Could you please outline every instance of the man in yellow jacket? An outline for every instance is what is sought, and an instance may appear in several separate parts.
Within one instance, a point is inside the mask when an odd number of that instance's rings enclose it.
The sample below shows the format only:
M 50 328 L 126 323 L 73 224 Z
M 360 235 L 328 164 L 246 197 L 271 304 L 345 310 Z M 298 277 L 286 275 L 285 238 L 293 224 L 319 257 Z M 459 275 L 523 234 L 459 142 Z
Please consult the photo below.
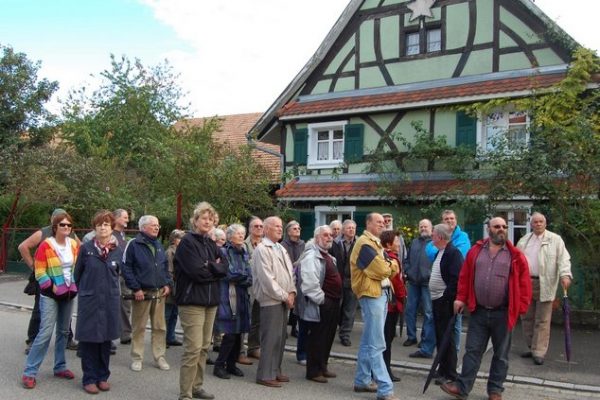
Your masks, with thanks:
M 377 392 L 377 400 L 397 400 L 393 393 L 393 385 L 384 363 L 383 354 L 386 347 L 384 336 L 384 326 L 387 309 L 387 302 L 392 290 L 390 278 L 400 270 L 397 261 L 389 259 L 385 254 L 379 238 L 385 227 L 383 215 L 376 213 L 370 213 L 366 219 L 366 229 L 362 235 L 356 242 L 350 257 L 352 291 L 357 297 L 360 305 L 364 325 L 359 348 L 356 374 L 354 380 L 354 392 Z M 376 384 L 372 383 L 372 377 Z
M 527 313 L 521 317 L 523 330 L 526 342 L 530 350 L 521 355 L 525 358 L 533 358 L 534 365 L 542 365 L 549 345 L 550 330 L 552 311 L 552 304 L 555 298 L 559 281 L 564 290 L 568 290 L 572 278 L 570 256 L 561 237 L 557 234 L 546 230 L 546 219 L 543 214 L 536 212 L 531 215 L 530 225 L 533 231 L 519 240 L 517 247 L 523 251 L 526 256 L 529 265 L 532 282 L 532 291 L 533 297 Z

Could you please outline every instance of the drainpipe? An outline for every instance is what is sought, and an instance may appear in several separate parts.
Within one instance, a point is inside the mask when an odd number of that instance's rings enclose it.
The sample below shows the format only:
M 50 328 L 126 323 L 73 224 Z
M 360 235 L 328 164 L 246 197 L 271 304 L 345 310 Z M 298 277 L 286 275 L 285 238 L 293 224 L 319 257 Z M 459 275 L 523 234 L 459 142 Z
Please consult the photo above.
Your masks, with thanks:
M 280 166 L 280 171 L 282 175 L 284 171 L 284 155 L 268 148 L 263 147 L 257 144 L 255 140 L 251 137 L 247 135 L 248 144 L 250 147 L 255 149 L 277 157 L 279 158 Z M 282 189 L 284 185 L 284 184 L 281 178 L 279 184 L 280 189 Z

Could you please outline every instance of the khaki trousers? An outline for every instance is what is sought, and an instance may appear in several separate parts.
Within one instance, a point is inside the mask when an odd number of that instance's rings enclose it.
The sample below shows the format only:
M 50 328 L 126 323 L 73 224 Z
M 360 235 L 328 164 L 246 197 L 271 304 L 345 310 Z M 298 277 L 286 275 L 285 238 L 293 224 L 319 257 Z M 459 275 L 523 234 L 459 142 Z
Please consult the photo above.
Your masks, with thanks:
M 552 312 L 552 301 L 540 302 L 540 283 L 539 279 L 532 279 L 532 301 L 526 314 L 521 317 L 523 332 L 525 337 L 526 343 L 531 350 L 533 356 L 544 358 L 547 352 L 549 343 Z
M 165 299 L 161 297 L 159 300 L 132 301 L 132 331 L 131 356 L 133 361 L 143 361 L 145 341 L 144 339 L 146 326 L 149 317 L 151 322 L 151 343 L 153 356 L 155 361 L 165 356 L 166 340 L 165 305 Z M 158 294 L 159 290 L 144 290 L 144 294 L 150 294 L 148 295 Z
M 211 341 L 213 326 L 217 310 L 217 306 L 210 307 L 198 306 L 178 306 L 180 322 L 184 332 L 183 339 L 183 352 L 180 370 L 180 399 L 192 399 L 193 392 L 197 392 L 202 388 L 208 350 Z

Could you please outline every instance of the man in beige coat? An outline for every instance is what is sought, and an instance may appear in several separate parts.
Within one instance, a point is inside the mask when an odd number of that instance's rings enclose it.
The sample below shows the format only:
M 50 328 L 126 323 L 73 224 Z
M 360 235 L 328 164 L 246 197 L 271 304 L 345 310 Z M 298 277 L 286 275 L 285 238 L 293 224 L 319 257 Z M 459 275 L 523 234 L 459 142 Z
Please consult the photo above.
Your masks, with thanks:
M 281 382 L 288 382 L 289 378 L 281 373 L 281 367 L 285 345 L 288 310 L 293 307 L 296 295 L 295 282 L 292 263 L 288 254 L 284 247 L 278 243 L 283 233 L 282 219 L 273 216 L 264 220 L 264 229 L 265 235 L 262 241 L 254 250 L 251 261 L 253 280 L 253 290 L 255 299 L 260 305 L 260 339 L 261 353 L 257 370 L 256 383 L 270 387 L 281 387 Z
M 542 213 L 536 212 L 531 215 L 530 223 L 532 232 L 526 235 L 519 240 L 517 247 L 523 251 L 528 261 L 532 283 L 532 300 L 526 314 L 521 317 L 523 330 L 526 342 L 530 350 L 520 355 L 525 358 L 533 358 L 534 364 L 542 365 L 548 349 L 552 311 L 552 305 L 556 296 L 559 280 L 565 292 L 569 287 L 572 279 L 570 256 L 561 237 L 557 234 L 546 230 L 546 218 Z

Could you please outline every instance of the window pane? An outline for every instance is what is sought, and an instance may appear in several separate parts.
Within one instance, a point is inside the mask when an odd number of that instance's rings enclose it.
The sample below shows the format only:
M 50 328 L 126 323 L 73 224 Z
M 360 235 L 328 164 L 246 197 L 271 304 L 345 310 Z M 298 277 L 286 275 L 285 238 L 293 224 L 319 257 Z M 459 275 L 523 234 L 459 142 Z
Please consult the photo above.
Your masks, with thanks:
M 520 225 L 524 226 L 527 225 L 527 211 L 514 211 L 514 224 L 516 225 Z
M 325 140 L 329 140 L 329 131 L 318 131 L 318 140 L 320 141 Z
M 318 145 L 318 151 L 317 160 L 321 161 L 322 160 L 328 160 L 329 156 L 328 157 L 329 149 L 329 143 L 327 142 L 319 142 Z
M 333 144 L 333 159 L 338 160 L 342 160 L 343 158 L 343 141 L 335 141 Z
M 427 52 L 431 52 L 440 51 L 441 49 L 441 29 L 433 29 L 427 31 Z
M 333 138 L 334 140 L 339 139 L 343 139 L 343 131 L 341 130 L 334 130 L 334 134 Z
M 406 35 L 406 55 L 412 55 L 419 54 L 420 50 L 419 41 L 419 36 L 420 36 L 418 32 L 414 33 L 410 33 Z

